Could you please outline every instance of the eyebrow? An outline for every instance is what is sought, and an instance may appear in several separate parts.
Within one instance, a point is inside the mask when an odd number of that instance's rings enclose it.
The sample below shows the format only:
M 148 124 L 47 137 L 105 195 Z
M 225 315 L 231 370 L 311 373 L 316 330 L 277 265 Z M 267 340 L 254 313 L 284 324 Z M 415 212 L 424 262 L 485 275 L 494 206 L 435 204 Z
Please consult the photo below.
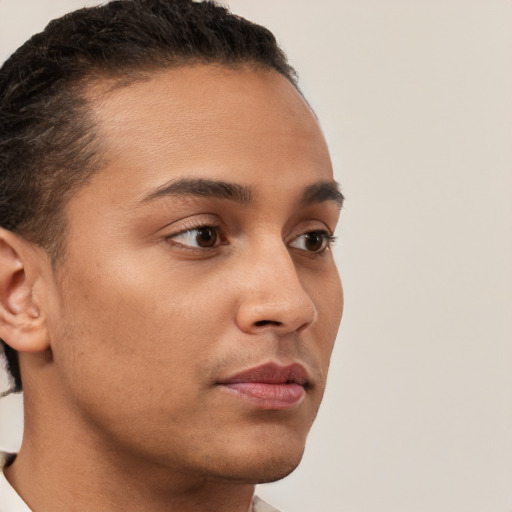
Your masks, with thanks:
M 230 200 L 242 204 L 247 204 L 251 202 L 253 198 L 253 191 L 251 187 L 229 182 L 199 178 L 185 178 L 178 180 L 169 182 L 159 187 L 144 198 L 142 202 L 149 202 L 155 199 L 171 195 L 192 196 L 206 197 L 219 199 Z M 338 183 L 334 181 L 323 181 L 310 185 L 304 189 L 301 196 L 300 203 L 303 206 L 314 203 L 319 203 L 327 201 L 334 201 L 340 210 L 343 207 L 344 197 L 340 190 Z
M 305 188 L 302 194 L 301 203 L 303 206 L 314 203 L 319 203 L 327 201 L 334 201 L 340 210 L 342 209 L 344 201 L 344 197 L 337 182 L 333 181 L 324 181 L 316 183 Z
M 242 204 L 246 204 L 252 201 L 253 193 L 250 187 L 223 181 L 194 178 L 185 178 L 167 183 L 158 188 L 143 199 L 144 203 L 162 197 L 170 195 L 197 196 L 230 200 Z

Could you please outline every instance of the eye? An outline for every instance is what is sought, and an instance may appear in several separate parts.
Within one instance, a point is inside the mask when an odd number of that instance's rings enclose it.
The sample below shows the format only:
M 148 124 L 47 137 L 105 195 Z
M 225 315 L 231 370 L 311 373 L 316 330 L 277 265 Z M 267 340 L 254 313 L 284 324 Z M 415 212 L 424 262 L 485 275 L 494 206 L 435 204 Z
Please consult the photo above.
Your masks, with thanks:
M 289 245 L 294 248 L 313 253 L 320 253 L 324 251 L 333 244 L 335 237 L 326 231 L 312 231 L 303 234 L 294 239 Z
M 192 229 L 167 237 L 167 239 L 177 244 L 193 248 L 211 248 L 220 245 L 221 242 L 218 228 L 213 226 L 201 226 L 196 228 Z

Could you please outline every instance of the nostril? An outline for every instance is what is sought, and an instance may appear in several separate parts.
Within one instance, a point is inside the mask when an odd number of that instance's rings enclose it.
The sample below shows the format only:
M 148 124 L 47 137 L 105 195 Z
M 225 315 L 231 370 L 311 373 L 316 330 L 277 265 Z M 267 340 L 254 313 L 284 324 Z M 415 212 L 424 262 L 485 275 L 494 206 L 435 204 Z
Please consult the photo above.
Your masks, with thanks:
M 266 320 L 259 320 L 261 321 L 256 321 L 255 324 L 256 326 L 261 327 L 268 325 L 281 326 L 282 324 L 282 322 Z

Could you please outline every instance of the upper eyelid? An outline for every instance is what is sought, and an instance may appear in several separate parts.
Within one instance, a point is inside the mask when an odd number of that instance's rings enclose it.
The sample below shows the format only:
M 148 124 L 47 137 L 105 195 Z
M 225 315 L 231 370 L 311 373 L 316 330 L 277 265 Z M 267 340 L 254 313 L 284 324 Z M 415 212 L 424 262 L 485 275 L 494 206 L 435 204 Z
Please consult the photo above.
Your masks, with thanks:
M 199 219 L 191 218 L 193 219 L 188 218 L 182 219 L 166 226 L 164 230 L 170 232 L 164 236 L 166 237 L 171 237 L 197 229 L 204 227 L 212 227 L 220 230 L 224 229 L 221 220 L 216 215 L 208 214 L 202 214 Z M 172 226 L 177 225 L 177 228 Z
M 287 238 L 286 243 L 288 244 L 293 240 L 305 234 L 313 232 L 324 232 L 333 238 L 335 231 L 331 229 L 325 221 L 318 219 L 310 219 L 310 220 L 299 222 L 296 227 L 292 230 Z
M 172 236 L 203 227 L 212 227 L 224 231 L 228 231 L 226 223 L 221 220 L 217 214 L 209 213 L 199 214 L 199 215 L 178 220 L 161 229 L 174 232 L 165 236 Z M 331 228 L 325 220 L 312 218 L 312 219 L 303 220 L 296 223 L 294 228 L 290 230 L 289 235 L 284 238 L 292 239 L 309 232 L 318 231 L 326 231 L 330 236 L 334 236 L 335 230 Z M 171 227 L 178 224 L 178 228 Z M 235 231 L 239 231 L 238 227 Z
M 183 228 L 173 232 L 166 235 L 164 236 L 167 238 L 180 235 L 192 231 L 199 230 L 199 229 L 208 227 L 213 228 L 220 231 L 222 230 L 221 226 L 213 223 L 204 223 L 202 224 Z

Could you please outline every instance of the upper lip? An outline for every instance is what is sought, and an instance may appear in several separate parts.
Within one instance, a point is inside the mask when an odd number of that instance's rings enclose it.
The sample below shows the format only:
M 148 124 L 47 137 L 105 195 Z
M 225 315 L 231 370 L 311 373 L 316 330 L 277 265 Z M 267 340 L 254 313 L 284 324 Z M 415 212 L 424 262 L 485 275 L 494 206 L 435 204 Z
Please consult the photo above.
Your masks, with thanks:
M 290 384 L 294 383 L 303 386 L 307 385 L 309 378 L 307 370 L 301 365 L 296 363 L 286 366 L 282 366 L 274 362 L 263 364 L 241 372 L 222 380 L 219 384 L 250 383 L 281 384 Z

